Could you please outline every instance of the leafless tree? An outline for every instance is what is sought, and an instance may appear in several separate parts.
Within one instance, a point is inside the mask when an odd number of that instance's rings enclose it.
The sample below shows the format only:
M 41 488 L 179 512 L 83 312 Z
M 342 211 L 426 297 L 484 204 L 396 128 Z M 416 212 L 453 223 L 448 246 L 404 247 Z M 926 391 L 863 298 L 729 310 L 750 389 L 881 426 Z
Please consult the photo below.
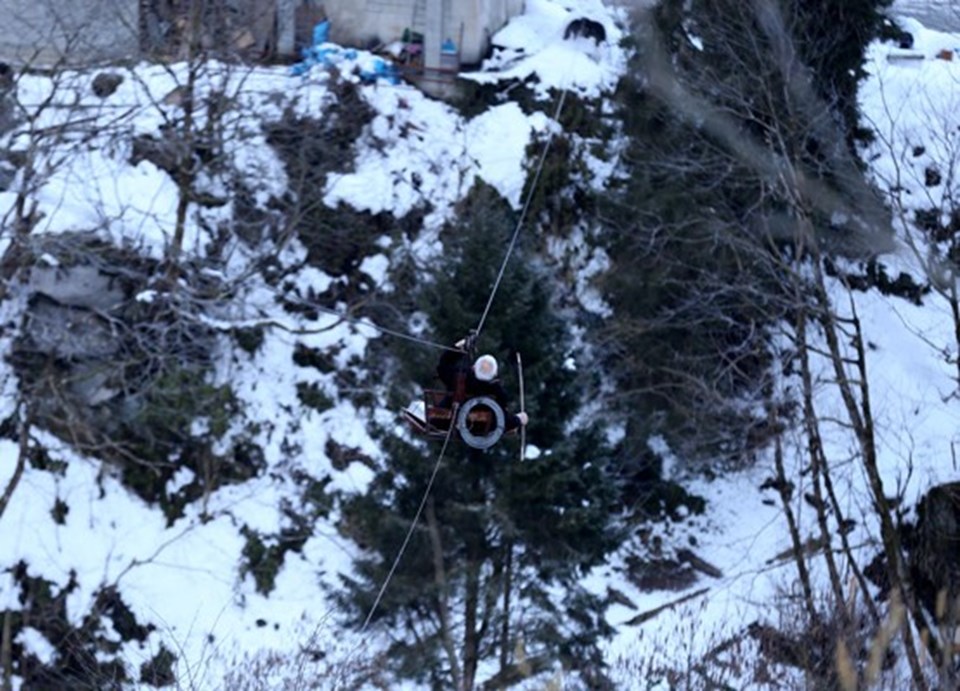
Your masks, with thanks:
M 172 471 L 171 454 L 196 467 L 204 498 L 241 465 L 212 451 L 212 441 L 224 434 L 236 409 L 228 388 L 212 381 L 214 357 L 233 325 L 217 319 L 239 283 L 227 286 L 223 276 L 184 251 L 183 242 L 190 211 L 207 202 L 194 185 L 201 165 L 223 165 L 223 141 L 236 116 L 227 89 L 209 89 L 215 69 L 199 49 L 190 55 L 185 69 L 169 65 L 170 74 L 185 74 L 186 104 L 161 103 L 167 94 L 157 94 L 151 103 L 115 108 L 91 98 L 91 75 L 71 68 L 76 64 L 100 63 L 94 56 L 77 56 L 75 38 L 91 26 L 72 22 L 72 6 L 52 18 L 57 52 L 38 49 L 0 71 L 0 108 L 5 166 L 12 171 L 0 226 L 0 301 L 15 313 L 19 324 L 9 360 L 18 377 L 16 411 L 3 425 L 20 443 L 12 474 L 0 491 L 0 523 L 16 494 L 21 477 L 43 454 L 34 441 L 37 428 L 54 434 L 78 452 L 103 461 L 103 471 L 123 474 L 134 490 L 167 501 L 149 489 Z M 179 140 L 171 171 L 179 192 L 177 215 L 165 264 L 144 256 L 131 246 L 117 246 L 103 232 L 116 218 L 102 218 L 92 226 L 54 234 L 44 227 L 42 193 L 46 185 L 98 138 L 129 135 L 134 110 L 160 106 L 179 111 L 173 118 Z M 0 622 L 0 670 L 6 689 L 26 670 L 16 637 L 29 618 L 35 597 L 24 596 L 23 612 L 7 611 Z M 108 684 L 99 666 L 85 668 L 82 635 L 58 653 L 81 666 L 93 685 Z M 246 68 L 221 69 L 222 83 L 242 91 Z M 248 477 L 260 470 L 254 457 L 241 474 Z M 120 79 L 134 79 L 137 72 L 114 68 Z M 190 428 L 199 419 L 208 421 L 206 429 Z M 24 580 L 23 588 L 45 586 Z
M 950 655 L 917 594 L 898 514 L 899 489 L 885 485 L 878 450 L 878 434 L 872 400 L 870 355 L 851 281 L 834 267 L 836 258 L 853 266 L 893 247 L 889 217 L 879 193 L 862 177 L 831 100 L 817 93 L 791 39 L 791 16 L 778 13 L 776 4 L 725 2 L 723 17 L 710 24 L 685 23 L 670 58 L 662 36 L 653 31 L 643 37 L 642 83 L 646 97 L 663 106 L 662 117 L 683 123 L 689 136 L 670 154 L 633 162 L 653 186 L 676 175 L 687 185 L 677 196 L 710 201 L 672 216 L 650 205 L 632 209 L 640 218 L 629 245 L 636 253 L 668 261 L 693 288 L 686 300 L 645 319 L 618 323 L 613 333 L 629 366 L 642 368 L 649 351 L 629 345 L 682 329 L 697 336 L 707 328 L 724 329 L 723 313 L 733 342 L 713 342 L 695 358 L 680 360 L 660 373 L 661 398 L 697 423 L 706 419 L 699 408 L 727 407 L 734 390 L 763 404 L 766 415 L 752 426 L 760 443 L 772 442 L 773 470 L 770 486 L 778 489 L 810 633 L 828 653 L 816 674 L 848 686 L 847 661 L 857 675 L 876 675 L 864 659 L 852 660 L 835 650 L 858 651 L 858 633 L 864 625 L 887 647 L 895 636 L 909 666 L 913 688 L 925 689 L 937 673 L 948 686 L 954 683 L 945 660 Z M 871 600 L 864 551 L 849 541 L 854 519 L 844 511 L 842 498 L 852 485 L 842 469 L 851 464 L 866 477 L 871 516 L 866 517 L 882 553 L 883 577 L 891 597 L 888 614 L 900 607 L 906 616 L 889 616 Z M 823 442 L 825 427 L 843 429 L 856 443 L 853 459 L 835 458 Z M 827 418 L 817 406 L 824 388 L 833 389 L 843 403 L 842 420 Z M 736 270 L 711 275 L 695 263 L 725 258 Z M 758 350 L 772 356 L 738 372 L 737 352 L 755 358 Z M 851 581 L 864 596 L 863 617 L 847 595 Z M 795 393 L 779 394 L 775 383 L 785 377 L 799 382 Z M 802 503 L 815 507 L 813 526 L 798 519 Z M 822 586 L 812 575 L 814 560 L 821 560 L 827 580 Z M 741 214 L 733 218 L 722 213 L 731 198 Z M 801 442 L 798 449 L 788 446 L 795 429 Z M 822 608 L 820 587 L 828 592 L 828 608 Z M 774 343 L 790 344 L 781 353 L 772 351 Z M 765 378 L 771 364 L 784 369 Z M 956 282 L 943 293 L 949 304 Z M 799 465 L 786 463 L 787 458 L 804 458 Z M 733 373 L 733 387 L 722 378 Z

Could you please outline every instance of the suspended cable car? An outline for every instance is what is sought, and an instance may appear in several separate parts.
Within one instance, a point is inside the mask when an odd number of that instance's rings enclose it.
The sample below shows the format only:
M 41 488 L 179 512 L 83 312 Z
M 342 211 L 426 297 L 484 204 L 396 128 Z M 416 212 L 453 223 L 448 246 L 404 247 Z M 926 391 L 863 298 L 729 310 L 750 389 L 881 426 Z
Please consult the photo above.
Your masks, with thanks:
M 490 396 L 477 396 L 458 402 L 452 399 L 449 391 L 427 389 L 423 393 L 422 407 L 405 409 L 402 413 L 404 417 L 416 432 L 430 439 L 445 440 L 451 433 L 451 425 L 453 425 L 453 433 L 469 446 L 476 449 L 485 450 L 496 444 L 506 432 L 506 415 L 502 407 Z M 422 410 L 424 414 L 422 418 L 416 414 Z
M 416 432 L 428 438 L 442 440 L 454 435 L 470 447 L 481 450 L 489 449 L 506 434 L 512 434 L 526 423 L 527 414 L 510 415 L 505 411 L 506 393 L 496 377 L 498 369 L 496 359 L 489 355 L 473 358 L 473 338 L 458 342 L 456 350 L 446 350 L 438 366 L 438 375 L 448 388 L 423 390 L 423 398 L 402 411 L 402 415 Z
M 507 416 L 501 405 L 492 397 L 482 395 L 466 397 L 466 385 L 454 387 L 452 398 L 450 391 L 425 390 L 420 404 L 422 416 L 416 415 L 414 410 L 406 409 L 401 413 L 415 430 L 427 437 L 450 439 L 455 431 L 465 443 L 474 448 L 481 449 L 491 448 L 508 431 Z M 499 272 L 478 325 L 467 340 L 471 346 L 482 330 L 514 248 L 539 180 L 554 134 L 551 128 L 547 143 L 540 157 L 532 183 Z M 368 626 L 416 528 L 446 451 L 446 442 L 435 460 L 436 461 L 420 505 L 391 568 L 361 628 L 361 633 Z M 521 413 L 511 417 L 517 420 L 521 435 L 520 450 L 521 462 L 526 456 L 525 426 L 528 420 L 524 407 L 524 388 L 522 362 L 518 352 L 517 361 Z M 567 92 L 563 89 L 553 121 L 559 122 Z M 377 327 L 384 332 L 433 346 L 439 345 Z

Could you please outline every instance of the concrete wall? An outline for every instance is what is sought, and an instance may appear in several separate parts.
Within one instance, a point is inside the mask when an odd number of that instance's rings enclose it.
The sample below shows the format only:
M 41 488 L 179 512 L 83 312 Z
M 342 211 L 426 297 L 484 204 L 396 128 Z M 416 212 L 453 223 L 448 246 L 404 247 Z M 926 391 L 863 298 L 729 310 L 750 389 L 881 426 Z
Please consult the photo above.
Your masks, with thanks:
M 0 22 L 0 61 L 46 67 L 60 63 L 89 64 L 137 57 L 140 53 L 139 35 L 140 29 L 139 0 L 0 0 L 4 14 Z M 523 0 L 323 0 L 312 4 L 322 6 L 331 22 L 331 41 L 363 47 L 375 41 L 386 43 L 399 40 L 407 28 L 426 34 L 425 60 L 428 67 L 440 66 L 439 45 L 448 38 L 459 46 L 461 63 L 477 63 L 489 48 L 489 38 L 511 18 L 523 10 Z M 251 53 L 256 54 L 267 40 L 277 40 L 280 53 L 293 54 L 293 16 L 301 0 L 232 0 L 233 17 L 250 17 L 249 32 L 254 39 Z M 159 46 L 177 42 L 169 36 L 172 19 L 149 12 L 144 16 L 147 44 L 155 43 Z M 273 11 L 277 11 L 277 38 L 273 38 Z M 228 41 L 236 42 L 232 29 Z
M 331 22 L 331 41 L 348 45 L 366 46 L 371 41 L 378 40 L 388 43 L 401 38 L 404 30 L 409 27 L 419 31 L 424 29 L 426 0 L 324 0 L 323 5 Z
M 331 22 L 331 40 L 343 44 L 364 46 L 375 40 L 387 43 L 400 39 L 407 27 L 429 35 L 426 41 L 440 43 L 449 38 L 459 45 L 462 28 L 461 62 L 477 63 L 488 49 L 490 36 L 502 27 L 509 18 L 523 12 L 523 0 L 324 0 L 323 5 Z M 437 26 L 435 13 L 438 9 L 442 14 L 442 26 L 439 36 L 433 34 Z
M 510 18 L 523 12 L 523 0 L 476 0 L 472 2 L 464 2 L 460 0 L 448 0 L 449 10 L 446 14 L 447 20 L 446 32 L 456 41 L 461 24 L 465 27 L 462 50 L 464 63 L 476 63 L 483 57 L 489 47 L 490 37 L 506 24 Z
M 59 64 L 92 64 L 137 56 L 139 52 L 138 25 L 138 0 L 2 0 L 3 17 L 0 21 L 0 60 L 16 65 L 28 64 L 39 67 L 49 67 Z
M 293 54 L 293 25 L 295 0 L 197 0 L 203 29 L 199 45 L 201 49 L 216 57 L 225 55 L 259 59 L 269 56 L 276 48 L 277 34 L 281 33 L 290 45 L 285 54 Z M 190 0 L 142 0 L 141 5 L 142 49 L 147 56 L 172 59 L 185 59 L 189 53 L 190 28 L 193 17 Z M 276 18 L 284 17 L 289 21 L 275 28 Z

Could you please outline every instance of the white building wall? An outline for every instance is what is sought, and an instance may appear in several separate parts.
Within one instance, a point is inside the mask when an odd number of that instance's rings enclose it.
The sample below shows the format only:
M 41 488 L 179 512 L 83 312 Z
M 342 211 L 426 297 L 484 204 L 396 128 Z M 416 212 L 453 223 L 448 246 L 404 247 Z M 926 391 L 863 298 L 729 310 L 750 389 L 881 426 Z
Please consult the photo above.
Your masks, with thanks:
M 454 0 L 447 24 L 448 37 L 456 40 L 461 24 L 464 26 L 463 45 L 461 49 L 463 63 L 476 63 L 484 56 L 489 46 L 492 35 L 505 25 L 510 18 L 522 13 L 524 0 L 476 0 L 469 2 Z
M 139 53 L 139 0 L 0 0 L 5 15 L 0 23 L 0 61 L 50 67 L 58 63 L 89 64 L 137 57 Z M 522 12 L 524 0 L 323 0 L 322 4 L 331 22 L 331 40 L 346 45 L 365 46 L 376 40 L 387 43 L 399 40 L 407 28 L 429 35 L 426 40 L 434 48 L 448 38 L 459 46 L 461 63 L 477 63 L 488 49 L 490 37 L 512 17 Z M 276 32 L 281 53 L 292 54 L 292 14 L 301 0 L 246 0 L 277 11 Z M 436 12 L 441 7 L 442 21 L 429 23 L 430 11 Z M 437 63 L 437 55 L 431 55 L 427 63 Z
M 339 43 L 363 46 L 376 39 L 387 43 L 400 39 L 407 28 L 426 33 L 429 7 L 443 6 L 442 34 L 439 38 L 427 37 L 440 42 L 449 38 L 459 44 L 461 27 L 463 27 L 462 45 L 460 45 L 461 61 L 468 64 L 478 62 L 488 49 L 490 37 L 506 23 L 509 18 L 522 12 L 524 0 L 396 0 L 327 0 L 323 3 L 331 23 L 331 40 Z
M 138 0 L 2 0 L 3 17 L 0 23 L 0 61 L 21 65 L 48 67 L 60 64 L 85 65 L 138 56 L 139 51 Z
M 404 29 L 411 27 L 419 31 L 423 30 L 425 18 L 423 10 L 417 12 L 417 4 L 424 5 L 422 0 L 392 0 L 328 0 L 323 3 L 331 23 L 330 41 L 348 45 L 364 46 L 377 39 L 386 43 L 401 39 Z

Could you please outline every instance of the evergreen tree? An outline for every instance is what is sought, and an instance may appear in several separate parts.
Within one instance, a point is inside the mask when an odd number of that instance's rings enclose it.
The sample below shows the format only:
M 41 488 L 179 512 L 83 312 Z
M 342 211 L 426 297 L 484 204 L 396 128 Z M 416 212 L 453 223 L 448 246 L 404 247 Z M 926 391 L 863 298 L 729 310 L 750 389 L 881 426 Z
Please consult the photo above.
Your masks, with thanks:
M 782 177 L 798 172 L 820 240 L 843 252 L 863 250 L 862 227 L 882 227 L 883 208 L 864 180 L 849 145 L 856 119 L 845 111 L 856 102 L 856 78 L 865 45 L 879 27 L 879 11 L 887 0 L 868 2 L 778 0 L 768 3 L 733 0 L 664 0 L 639 32 L 633 73 L 619 93 L 628 143 L 626 180 L 605 211 L 606 239 L 613 264 L 604 285 L 616 315 L 605 334 L 630 418 L 628 437 L 638 478 L 656 477 L 658 469 L 645 444 L 651 434 L 663 434 L 687 456 L 705 455 L 742 460 L 763 436 L 769 350 L 768 326 L 790 313 L 791 304 L 783 289 L 783 253 L 791 253 L 797 230 L 793 203 Z M 842 56 L 828 51 L 842 43 Z M 855 219 L 838 227 L 836 218 Z
M 779 68 L 777 52 L 785 48 L 804 69 L 820 102 L 829 104 L 842 120 L 842 126 L 851 143 L 860 130 L 857 103 L 857 85 L 866 76 L 863 68 L 865 48 L 884 31 L 884 10 L 892 5 L 892 0 L 765 0 L 761 2 L 738 0 L 662 0 L 659 10 L 659 28 L 666 31 L 674 50 L 681 46 L 689 28 L 703 40 L 704 60 L 699 63 L 723 80 L 738 79 L 763 83 L 769 78 L 769 66 Z M 752 63 L 753 70 L 735 69 Z M 732 47 L 737 56 L 726 54 Z
M 507 685 L 560 664 L 574 671 L 592 688 L 605 686 L 598 640 L 610 633 L 600 601 L 577 583 L 580 576 L 614 548 L 618 540 L 610 519 L 616 495 L 606 470 L 609 454 L 600 428 L 570 430 L 570 421 L 578 406 L 573 373 L 562 367 L 570 342 L 564 322 L 551 312 L 549 290 L 532 267 L 521 242 L 510 262 L 477 346 L 497 356 L 507 390 L 517 390 L 516 374 L 505 366 L 521 351 L 524 358 L 530 442 L 543 451 L 538 457 L 520 461 L 517 441 L 506 438 L 484 453 L 452 441 L 433 486 L 422 518 L 371 622 L 395 638 L 388 657 L 397 674 L 442 688 L 474 689 L 480 663 L 499 665 L 495 682 Z M 480 184 L 463 205 L 459 222 L 443 234 L 444 256 L 419 286 L 416 297 L 441 342 L 453 342 L 478 325 L 517 219 L 495 191 Z M 387 460 L 365 495 L 349 499 L 344 510 L 345 526 L 369 554 L 356 563 L 357 578 L 347 580 L 343 601 L 358 622 L 366 617 L 412 523 L 441 447 L 392 435 L 383 441 Z M 429 387 L 437 352 L 399 349 L 399 372 Z
M 810 66 L 817 93 L 823 101 L 835 103 L 837 112 L 842 117 L 849 142 L 862 135 L 857 104 L 858 84 L 867 76 L 863 68 L 865 51 L 870 42 L 880 36 L 885 21 L 884 10 L 892 5 L 893 0 L 804 0 L 787 3 L 787 8 L 795 13 L 795 21 L 791 22 L 799 55 L 802 63 Z

